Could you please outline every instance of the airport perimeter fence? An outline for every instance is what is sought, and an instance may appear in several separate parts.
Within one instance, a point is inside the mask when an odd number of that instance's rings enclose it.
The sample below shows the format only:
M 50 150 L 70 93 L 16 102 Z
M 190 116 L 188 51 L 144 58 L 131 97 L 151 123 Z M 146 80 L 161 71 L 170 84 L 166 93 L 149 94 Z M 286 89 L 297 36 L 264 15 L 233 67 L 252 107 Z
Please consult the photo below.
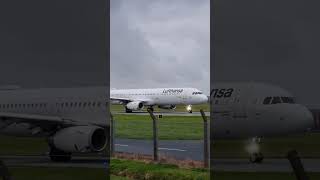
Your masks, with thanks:
M 205 112 L 190 114 L 180 114 L 178 115 L 174 113 L 155 113 L 148 111 L 148 113 L 127 114 L 119 113 L 113 113 L 111 116 L 111 154 L 118 153 L 132 155 L 139 158 L 150 157 L 155 161 L 162 162 L 181 161 L 203 162 L 204 167 L 208 167 L 209 153 L 209 140 L 208 136 L 209 121 L 206 116 Z

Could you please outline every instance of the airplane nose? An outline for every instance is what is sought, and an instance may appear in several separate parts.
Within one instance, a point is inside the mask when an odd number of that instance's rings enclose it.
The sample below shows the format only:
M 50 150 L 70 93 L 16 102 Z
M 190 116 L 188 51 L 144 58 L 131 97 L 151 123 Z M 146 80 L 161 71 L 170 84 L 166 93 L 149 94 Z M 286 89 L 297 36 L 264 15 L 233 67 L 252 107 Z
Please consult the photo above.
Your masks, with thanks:
M 296 116 L 302 128 L 305 128 L 305 130 L 309 130 L 313 128 L 314 124 L 314 121 L 312 113 L 304 106 L 300 106 L 296 112 Z
M 205 104 L 205 102 L 208 102 L 208 97 L 204 95 L 202 96 L 202 100 Z
M 313 128 L 314 128 L 314 119 L 312 114 L 310 110 L 305 107 L 305 112 L 306 122 L 308 122 L 308 123 L 309 129 L 308 127 L 309 130 Z

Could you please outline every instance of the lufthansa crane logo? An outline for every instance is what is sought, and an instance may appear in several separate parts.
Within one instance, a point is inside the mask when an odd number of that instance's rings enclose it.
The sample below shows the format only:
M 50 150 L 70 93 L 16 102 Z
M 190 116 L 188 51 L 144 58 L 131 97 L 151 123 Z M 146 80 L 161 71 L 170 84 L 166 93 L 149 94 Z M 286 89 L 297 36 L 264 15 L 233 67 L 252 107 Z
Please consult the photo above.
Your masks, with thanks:
M 163 93 L 167 94 L 168 93 L 175 93 L 179 94 L 183 92 L 183 89 L 165 89 L 164 88 Z

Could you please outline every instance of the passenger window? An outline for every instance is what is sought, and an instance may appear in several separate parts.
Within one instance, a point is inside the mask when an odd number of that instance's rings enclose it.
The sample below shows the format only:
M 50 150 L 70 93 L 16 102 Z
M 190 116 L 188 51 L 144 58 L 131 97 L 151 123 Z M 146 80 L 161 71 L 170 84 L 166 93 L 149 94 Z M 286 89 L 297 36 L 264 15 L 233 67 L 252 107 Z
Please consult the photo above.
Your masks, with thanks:
M 270 104 L 272 98 L 270 97 L 266 97 L 263 102 L 263 104 Z
M 272 104 L 276 104 L 281 103 L 281 101 L 280 97 L 273 97 L 272 102 Z

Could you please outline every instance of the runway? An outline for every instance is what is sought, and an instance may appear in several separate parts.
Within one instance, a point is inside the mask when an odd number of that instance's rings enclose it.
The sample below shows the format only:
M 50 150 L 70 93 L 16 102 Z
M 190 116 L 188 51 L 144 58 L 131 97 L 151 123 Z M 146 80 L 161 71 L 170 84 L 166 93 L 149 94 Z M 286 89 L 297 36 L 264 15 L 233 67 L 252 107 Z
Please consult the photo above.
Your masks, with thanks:
M 58 167 L 67 167 L 80 168 L 102 168 L 106 169 L 108 166 L 106 163 L 106 158 L 98 157 L 74 157 L 70 162 L 64 163 L 59 163 L 51 162 L 48 157 L 44 156 L 0 156 L 0 157 L 9 168 L 12 167 L 47 167 L 51 168 Z M 213 167 L 214 171 L 239 172 L 285 172 L 289 173 L 293 171 L 287 159 L 265 159 L 264 163 L 258 164 L 253 164 L 249 163 L 247 159 L 214 159 Z M 304 165 L 306 172 L 320 172 L 320 159 L 303 159 L 301 160 Z
M 203 159 L 203 141 L 201 140 L 159 140 L 159 154 L 163 156 L 170 157 L 180 160 L 195 160 L 202 161 Z M 123 139 L 115 139 L 115 151 L 120 152 L 132 153 L 137 154 L 152 155 L 153 153 L 153 141 L 149 140 L 143 140 Z
M 170 116 L 201 116 L 200 112 L 186 113 L 188 112 L 154 112 L 155 115 Z M 112 112 L 112 114 L 125 115 L 149 115 L 149 113 L 147 112 L 134 112 L 130 113 L 120 112 Z M 210 112 L 205 112 L 206 116 L 210 116 Z

